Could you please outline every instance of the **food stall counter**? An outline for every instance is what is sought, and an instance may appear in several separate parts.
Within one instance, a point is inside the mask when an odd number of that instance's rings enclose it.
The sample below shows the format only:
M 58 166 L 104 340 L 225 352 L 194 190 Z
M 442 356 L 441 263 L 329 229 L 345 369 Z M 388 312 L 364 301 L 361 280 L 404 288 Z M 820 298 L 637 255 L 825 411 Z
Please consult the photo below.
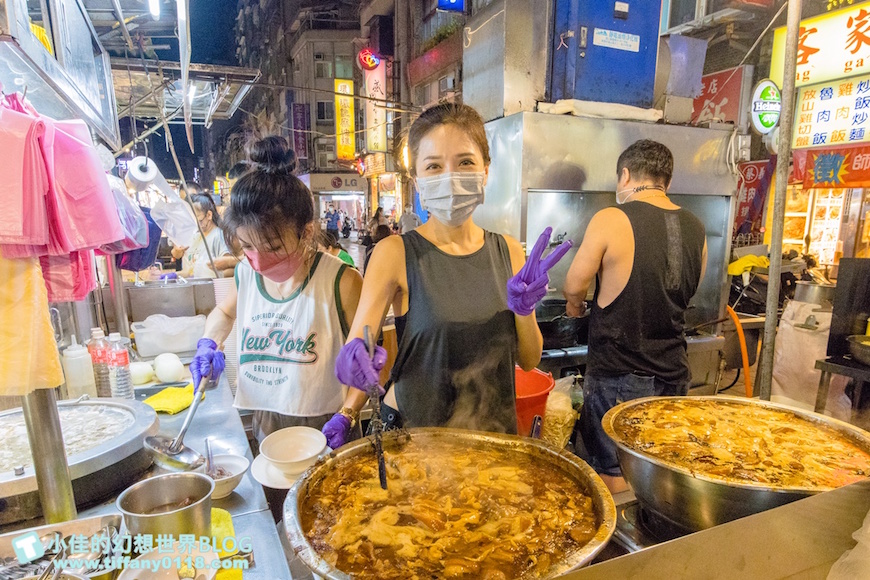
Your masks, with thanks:
M 245 580 L 292 578 L 287 558 L 266 500 L 262 486 L 254 480 L 249 469 L 233 492 L 226 498 L 212 501 L 212 506 L 226 510 L 232 515 L 236 539 L 249 538 L 253 549 L 254 565 L 244 572 Z M 185 445 L 204 453 L 206 438 L 210 436 L 213 454 L 230 453 L 244 456 L 252 461 L 252 455 L 238 411 L 232 406 L 233 399 L 227 379 L 223 375 L 217 386 L 207 391 L 184 438 Z M 160 434 L 174 437 L 179 431 L 185 416 L 185 411 L 174 415 L 160 414 Z M 80 512 L 79 517 L 84 518 L 118 512 L 113 499 Z M 142 400 L 151 394 L 153 390 L 137 389 L 137 399 Z

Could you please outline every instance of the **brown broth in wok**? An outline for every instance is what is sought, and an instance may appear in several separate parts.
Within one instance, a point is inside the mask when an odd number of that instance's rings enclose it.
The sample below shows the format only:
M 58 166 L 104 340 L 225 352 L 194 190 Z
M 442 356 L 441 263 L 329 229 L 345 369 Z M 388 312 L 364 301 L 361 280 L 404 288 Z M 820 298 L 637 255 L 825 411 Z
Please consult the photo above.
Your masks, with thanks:
M 498 449 L 481 449 L 444 441 L 419 444 L 411 441 L 398 453 L 386 453 L 389 490 L 380 489 L 375 455 L 366 453 L 337 462 L 329 476 L 313 483 L 300 506 L 300 522 L 309 542 L 326 561 L 355 578 L 418 580 L 437 578 L 496 580 L 541 577 L 551 565 L 588 543 L 595 535 L 599 526 L 591 499 L 580 484 L 546 461 L 526 454 Z

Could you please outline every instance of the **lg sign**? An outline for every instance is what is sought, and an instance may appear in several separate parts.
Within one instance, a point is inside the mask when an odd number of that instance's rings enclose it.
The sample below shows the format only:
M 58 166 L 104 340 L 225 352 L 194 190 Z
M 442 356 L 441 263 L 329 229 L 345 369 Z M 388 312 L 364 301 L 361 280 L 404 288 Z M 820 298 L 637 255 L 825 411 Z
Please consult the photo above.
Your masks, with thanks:
M 336 188 L 340 188 L 342 185 L 342 179 L 337 176 L 332 178 L 331 183 L 332 187 Z

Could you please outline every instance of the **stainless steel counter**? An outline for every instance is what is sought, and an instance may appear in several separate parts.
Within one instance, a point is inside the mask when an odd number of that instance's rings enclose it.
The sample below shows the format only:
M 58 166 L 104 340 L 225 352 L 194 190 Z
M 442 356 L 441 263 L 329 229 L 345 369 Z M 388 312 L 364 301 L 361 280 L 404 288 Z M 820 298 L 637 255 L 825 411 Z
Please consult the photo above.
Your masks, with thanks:
M 285 553 L 261 485 L 255 481 L 249 469 L 237 488 L 227 498 L 212 501 L 213 507 L 225 509 L 232 515 L 237 538 L 249 537 L 253 546 L 254 566 L 244 573 L 245 580 L 292 578 Z M 211 436 L 213 454 L 230 453 L 243 455 L 252 460 L 252 454 L 237 410 L 232 407 L 232 395 L 226 379 L 222 377 L 217 387 L 207 392 L 185 437 L 185 444 L 200 452 L 205 453 L 204 439 Z M 181 427 L 185 412 L 172 416 L 160 413 L 160 434 L 175 436 Z M 80 512 L 80 517 L 88 517 L 116 511 L 114 500 Z M 143 399 L 148 395 L 137 392 L 137 399 Z
M 860 528 L 870 506 L 870 481 L 865 480 L 836 490 L 820 494 L 611 560 L 565 575 L 565 580 L 635 580 L 670 580 L 676 578 L 703 578 L 709 580 L 754 580 L 760 578 L 771 580 L 824 580 L 834 562 L 847 550 L 856 546 L 851 534 Z

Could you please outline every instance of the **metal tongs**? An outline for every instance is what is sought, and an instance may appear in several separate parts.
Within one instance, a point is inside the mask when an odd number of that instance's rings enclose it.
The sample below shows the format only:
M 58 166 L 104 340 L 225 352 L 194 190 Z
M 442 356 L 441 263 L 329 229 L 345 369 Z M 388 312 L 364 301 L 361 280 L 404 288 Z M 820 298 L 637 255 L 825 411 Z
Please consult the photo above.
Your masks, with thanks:
M 382 440 L 383 425 L 381 415 L 380 392 L 380 385 L 376 382 L 366 386 L 369 395 L 372 409 L 371 425 L 378 464 L 378 471 L 381 489 L 387 490 L 387 478 Z M 369 327 L 367 324 L 364 328 L 364 340 L 368 353 L 370 359 L 374 360 L 375 344 Z

